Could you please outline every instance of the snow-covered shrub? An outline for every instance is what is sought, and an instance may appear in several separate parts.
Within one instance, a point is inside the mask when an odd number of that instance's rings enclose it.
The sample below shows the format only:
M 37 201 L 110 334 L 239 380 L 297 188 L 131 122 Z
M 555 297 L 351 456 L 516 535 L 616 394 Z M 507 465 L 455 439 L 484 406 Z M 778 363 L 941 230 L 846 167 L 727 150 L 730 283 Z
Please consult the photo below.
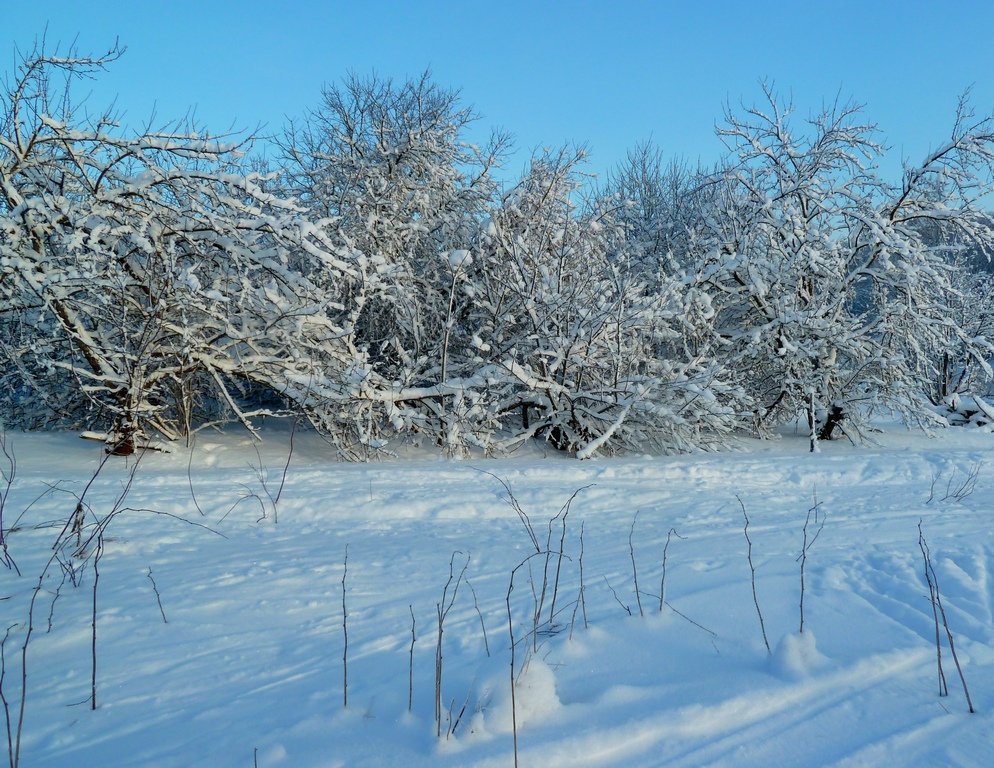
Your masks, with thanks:
M 32 425 L 48 412 L 110 428 L 121 452 L 131 451 L 136 435 L 152 430 L 172 438 L 190 430 L 204 400 L 227 407 L 247 422 L 232 382 L 242 380 L 295 399 L 310 380 L 327 377 L 312 364 L 318 348 L 325 357 L 345 334 L 330 322 L 327 272 L 342 273 L 353 269 L 317 228 L 302 226 L 295 204 L 268 193 L 264 177 L 243 171 L 238 163 L 243 147 L 181 127 L 132 135 L 118 128 L 111 115 L 84 119 L 73 107 L 70 89 L 73 79 L 99 71 L 119 55 L 114 51 L 101 58 L 37 54 L 25 58 L 3 96 L 0 130 L 0 290 L 4 328 L 16 328 L 0 348 L 20 390 L 31 389 L 34 397 L 16 394 L 21 424 Z M 289 262 L 301 254 L 321 265 L 321 286 Z M 66 92 L 55 88 L 58 76 L 65 76 Z
M 611 211 L 596 205 L 587 211 L 577 211 L 575 200 L 580 185 L 575 170 L 583 155 L 563 152 L 534 159 L 529 173 L 495 205 L 482 238 L 471 323 L 476 332 L 476 360 L 492 364 L 490 392 L 498 394 L 497 412 L 503 415 L 502 448 L 536 435 L 583 458 L 613 448 L 636 449 L 650 445 L 669 450 L 693 450 L 706 445 L 738 424 L 741 392 L 727 383 L 722 365 L 713 357 L 706 330 L 711 319 L 709 300 L 685 274 L 659 275 L 653 288 L 639 278 L 629 248 Z
M 945 351 L 982 361 L 991 351 L 985 339 L 970 334 L 951 307 L 961 299 L 952 264 L 922 237 L 920 222 L 933 220 L 977 232 L 977 194 L 991 188 L 987 179 L 994 152 L 990 121 L 974 124 L 961 104 L 951 142 L 930 154 L 920 166 L 907 168 L 899 186 L 886 183 L 877 176 L 873 166 L 881 150 L 873 138 L 874 127 L 861 121 L 858 107 L 836 104 L 808 121 L 807 130 L 791 119 L 791 111 L 768 89 L 766 105 L 728 116 L 718 132 L 731 150 L 725 169 L 712 183 L 721 190 L 711 214 L 710 246 L 701 251 L 699 271 L 705 276 L 718 313 L 718 330 L 726 341 L 729 359 L 757 404 L 757 425 L 762 428 L 789 421 L 811 406 L 857 424 L 874 405 L 882 405 L 916 421 L 930 402 L 924 382 L 934 382 Z M 828 438 L 841 420 L 827 419 L 821 437 Z
M 971 212 L 965 223 L 958 218 L 921 220 L 915 227 L 920 233 L 924 243 L 950 265 L 949 278 L 955 288 L 946 304 L 951 318 L 962 334 L 947 334 L 945 345 L 931 353 L 937 362 L 933 378 L 924 379 L 922 384 L 933 403 L 940 405 L 944 399 L 957 392 L 972 392 L 989 393 L 992 381 L 989 346 L 984 341 L 994 338 L 994 282 L 991 258 L 994 253 L 994 221 L 989 213 Z
M 227 140 L 183 125 L 129 133 L 110 114 L 89 118 L 72 107 L 73 80 L 97 73 L 120 55 L 116 48 L 103 57 L 29 55 L 4 90 L 0 119 L 0 415 L 13 426 L 71 425 L 103 428 L 125 452 L 143 435 L 184 436 L 208 424 L 277 412 L 301 412 L 347 457 L 365 457 L 386 447 L 393 438 L 428 440 L 454 454 L 474 448 L 497 453 L 535 437 L 582 457 L 613 450 L 693 450 L 717 444 L 747 423 L 762 432 L 809 410 L 821 415 L 821 438 L 860 420 L 877 404 L 921 422 L 939 418 L 931 407 L 957 390 L 984 392 L 991 382 L 991 280 L 962 254 L 991 251 L 992 220 L 978 208 L 991 189 L 994 125 L 961 105 L 951 139 L 891 186 L 873 169 L 880 150 L 856 107 L 834 105 L 799 128 L 771 91 L 766 106 L 729 116 L 720 132 L 730 156 L 717 174 L 664 165 L 649 144 L 637 149 L 599 195 L 585 200 L 580 151 L 539 155 L 520 181 L 504 191 L 491 175 L 508 141 L 498 134 L 482 149 L 465 139 L 475 114 L 426 75 L 403 83 L 354 77 L 324 91 L 322 104 L 279 141 L 287 166 L 270 174 L 247 162 L 248 139 Z
M 473 259 L 471 249 L 484 205 L 495 188 L 489 175 L 507 140 L 497 134 L 485 150 L 468 143 L 462 136 L 476 116 L 459 102 L 458 94 L 435 85 L 428 74 L 401 84 L 377 78 L 350 77 L 342 85 L 326 88 L 322 103 L 301 126 L 291 127 L 283 141 L 291 193 L 301 196 L 310 217 L 319 220 L 327 235 L 349 249 L 363 265 L 361 279 L 342 283 L 337 298 L 355 350 L 342 400 L 315 403 L 311 412 L 317 424 L 334 433 L 355 424 L 359 450 L 379 447 L 391 434 L 424 434 L 455 452 L 474 437 L 473 421 L 487 421 L 475 406 L 475 390 L 467 388 L 458 350 L 471 340 L 461 321 L 474 295 L 466 277 Z
M 984 431 L 994 432 L 994 406 L 982 397 L 966 393 L 954 393 L 943 398 L 942 402 L 934 407 L 935 413 L 942 417 L 950 426 L 964 426 L 980 428 Z

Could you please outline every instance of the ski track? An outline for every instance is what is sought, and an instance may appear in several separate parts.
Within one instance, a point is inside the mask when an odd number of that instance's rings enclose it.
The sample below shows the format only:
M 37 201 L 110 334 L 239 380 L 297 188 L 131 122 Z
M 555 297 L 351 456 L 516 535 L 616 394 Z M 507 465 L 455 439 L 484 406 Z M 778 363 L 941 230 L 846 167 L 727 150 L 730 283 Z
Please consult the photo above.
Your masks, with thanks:
M 811 764 L 809 752 L 815 752 L 818 760 L 834 761 L 838 756 L 825 754 L 825 745 L 834 742 L 846 745 L 844 738 L 859 719 L 853 710 L 864 701 L 868 693 L 895 680 L 899 681 L 927 661 L 928 651 L 914 649 L 866 659 L 851 668 L 827 675 L 817 680 L 735 697 L 715 705 L 681 707 L 600 730 L 584 738 L 573 738 L 522 751 L 522 764 L 555 766 L 660 765 L 678 767 L 734 765 L 754 766 Z M 832 719 L 830 728 L 836 733 L 820 732 L 816 741 L 810 741 L 811 724 L 842 709 L 846 717 Z M 503 756 L 481 765 L 494 766 L 505 764 Z M 585 717 L 582 711 L 575 716 L 578 721 Z

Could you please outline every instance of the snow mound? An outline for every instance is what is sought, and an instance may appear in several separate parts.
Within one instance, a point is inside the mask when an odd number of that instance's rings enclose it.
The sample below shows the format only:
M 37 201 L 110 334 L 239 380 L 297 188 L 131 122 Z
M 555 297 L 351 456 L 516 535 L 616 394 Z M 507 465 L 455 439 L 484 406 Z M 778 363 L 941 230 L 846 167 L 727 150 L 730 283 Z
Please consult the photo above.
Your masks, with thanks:
M 779 642 L 772 658 L 772 667 L 776 674 L 785 678 L 793 680 L 804 679 L 827 663 L 828 659 L 817 650 L 815 635 L 810 631 L 786 634 Z
M 526 725 L 538 723 L 547 720 L 563 707 L 557 692 L 554 671 L 545 661 L 532 658 L 517 676 L 515 684 L 515 713 L 518 730 Z M 505 680 L 502 685 L 494 687 L 498 692 L 495 698 L 492 709 L 486 714 L 486 729 L 491 733 L 511 733 L 514 726 L 512 715 L 510 680 Z

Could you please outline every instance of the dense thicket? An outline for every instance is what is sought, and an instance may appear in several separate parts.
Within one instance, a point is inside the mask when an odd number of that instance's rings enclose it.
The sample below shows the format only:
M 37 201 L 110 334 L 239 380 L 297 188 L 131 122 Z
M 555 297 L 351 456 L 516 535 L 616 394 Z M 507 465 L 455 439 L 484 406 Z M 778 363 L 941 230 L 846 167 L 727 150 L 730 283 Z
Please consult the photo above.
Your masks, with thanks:
M 303 415 L 347 456 L 364 457 L 386 448 L 393 438 L 428 440 L 453 453 L 508 450 L 534 437 L 582 457 L 616 449 L 691 450 L 718 445 L 735 430 L 769 431 L 806 413 L 826 437 L 857 434 L 875 406 L 923 423 L 938 418 L 931 407 L 958 393 L 984 394 L 991 380 L 991 280 L 985 266 L 993 231 L 981 205 L 992 190 L 993 126 L 961 104 L 949 140 L 892 184 L 874 170 L 882 150 L 856 107 L 838 104 L 803 122 L 768 88 L 761 106 L 728 115 L 718 133 L 728 149 L 724 163 L 706 171 L 666 162 L 653 146 L 639 146 L 596 193 L 582 179 L 583 152 L 546 152 L 511 186 L 493 178 L 509 143 L 501 134 L 481 148 L 465 138 L 475 114 L 427 75 L 404 83 L 353 77 L 326 90 L 318 107 L 276 140 L 280 168 L 264 174 L 250 169 L 247 140 L 233 142 L 182 126 L 129 133 L 106 114 L 91 119 L 73 108 L 72 85 L 118 58 L 116 50 L 101 58 L 27 56 L 4 89 L 0 122 L 0 422 L 17 427 L 68 426 L 100 430 L 119 452 L 155 435 L 176 439 L 212 424 L 276 413 Z

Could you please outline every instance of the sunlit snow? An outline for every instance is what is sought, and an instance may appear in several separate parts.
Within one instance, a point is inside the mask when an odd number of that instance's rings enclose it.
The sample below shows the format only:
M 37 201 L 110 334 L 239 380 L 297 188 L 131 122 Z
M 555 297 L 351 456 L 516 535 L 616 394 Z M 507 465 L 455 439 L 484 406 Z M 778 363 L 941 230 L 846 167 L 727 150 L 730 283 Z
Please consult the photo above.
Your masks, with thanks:
M 298 431 L 284 484 L 290 430 L 267 424 L 258 452 L 244 433 L 202 434 L 193 450 L 145 454 L 125 495 L 131 464 L 116 458 L 105 465 L 84 497 L 92 522 L 122 508 L 107 527 L 97 589 L 96 710 L 91 712 L 93 560 L 72 559 L 77 587 L 54 566 L 38 592 L 26 662 L 27 690 L 20 757 L 22 766 L 182 766 L 513 766 L 515 724 L 520 766 L 989 766 L 994 720 L 994 607 L 990 434 L 951 428 L 932 440 L 891 427 L 863 448 L 832 441 L 810 455 L 804 429 L 771 442 L 742 441 L 737 452 L 664 458 L 638 457 L 575 461 L 538 445 L 509 459 L 449 461 L 424 452 L 372 465 L 334 463 L 326 443 Z M 102 459 L 102 446 L 67 435 L 8 435 L 18 467 L 2 513 L 8 551 L 21 571 L 0 570 L 6 666 L 3 688 L 15 730 L 28 603 L 55 541 Z M 935 626 L 919 542 L 919 520 L 929 547 L 946 616 L 977 713 L 970 715 L 943 629 L 942 651 L 949 696 L 937 696 Z M 442 636 L 441 723 L 434 722 L 438 610 L 458 585 Z M 747 560 L 743 507 L 748 515 L 757 597 L 771 649 L 764 646 Z M 804 632 L 799 632 L 801 549 L 806 519 L 810 544 L 805 561 Z M 511 707 L 510 632 L 515 637 L 515 708 Z M 505 483 L 531 523 L 539 550 L 510 500 Z M 534 620 L 544 575 L 549 577 L 537 628 Z M 665 602 L 659 603 L 666 546 Z

